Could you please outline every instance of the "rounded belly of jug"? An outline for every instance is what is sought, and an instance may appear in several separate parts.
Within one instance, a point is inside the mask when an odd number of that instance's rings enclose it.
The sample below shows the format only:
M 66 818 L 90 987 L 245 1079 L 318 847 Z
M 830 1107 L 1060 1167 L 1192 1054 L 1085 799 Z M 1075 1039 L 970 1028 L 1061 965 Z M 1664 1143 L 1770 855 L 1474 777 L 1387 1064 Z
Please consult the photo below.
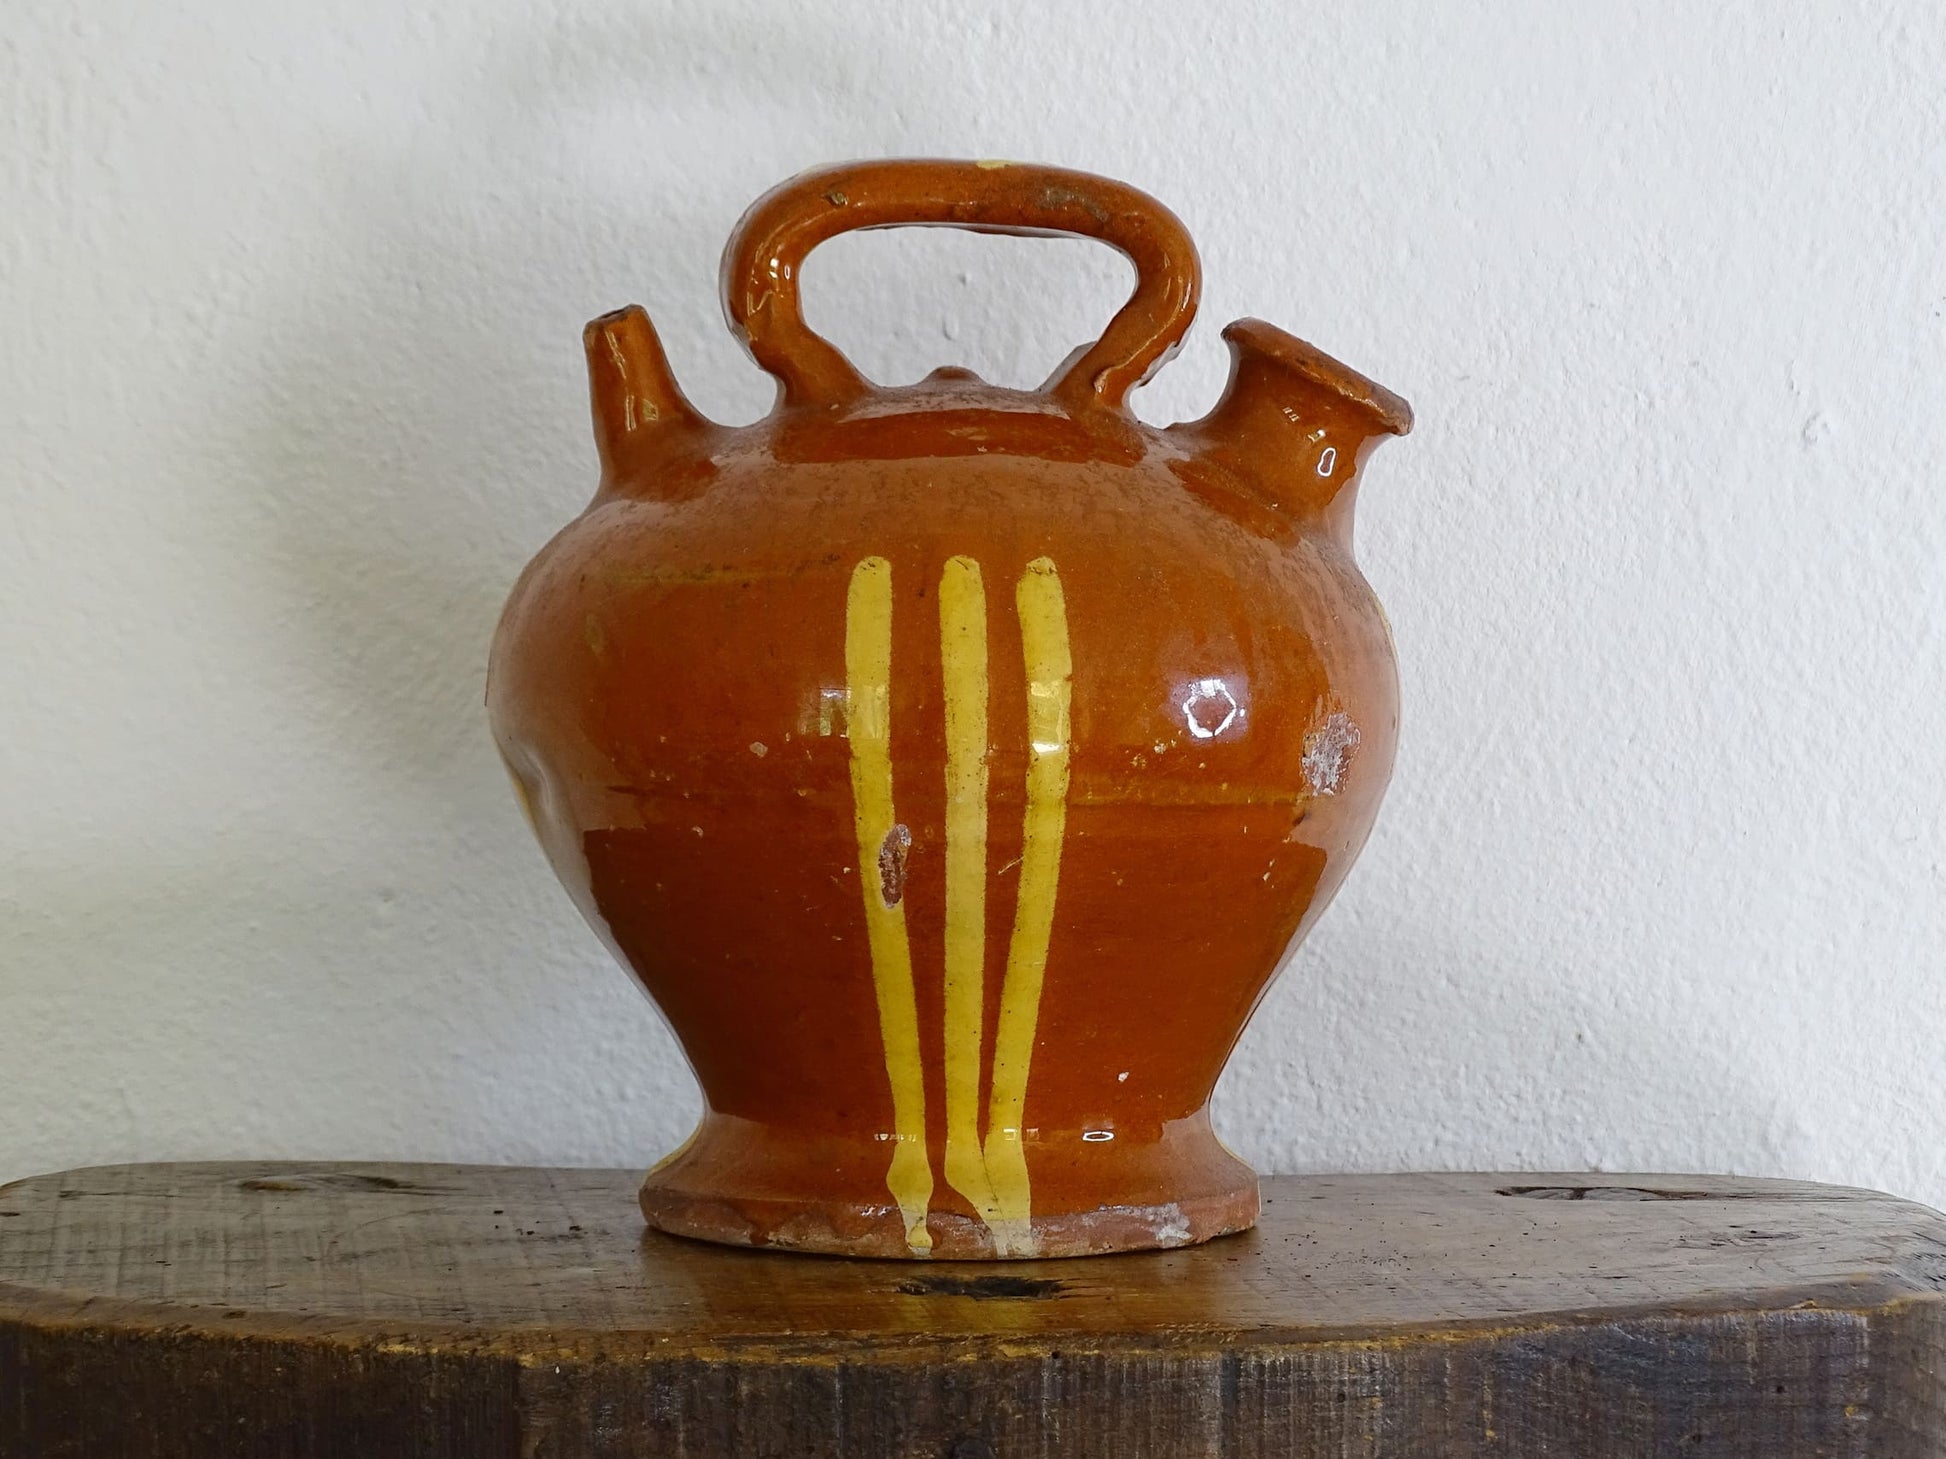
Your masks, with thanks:
M 1146 546 L 1016 519 L 987 535 L 935 526 L 838 552 L 704 555 L 665 533 L 656 551 L 584 552 L 571 537 L 516 595 L 496 656 L 495 729 L 554 865 L 582 909 L 667 1015 L 703 1085 L 708 1113 L 695 1138 L 648 1177 L 643 1210 L 662 1228 L 712 1239 L 865 1255 L 1038 1256 L 1181 1244 L 1250 1224 L 1255 1178 L 1210 1133 L 1206 1102 L 1227 1055 L 1287 949 L 1328 900 L 1365 837 L 1389 771 L 1397 707 L 1388 637 L 1362 580 L 1330 555 L 1250 543 L 1162 519 Z

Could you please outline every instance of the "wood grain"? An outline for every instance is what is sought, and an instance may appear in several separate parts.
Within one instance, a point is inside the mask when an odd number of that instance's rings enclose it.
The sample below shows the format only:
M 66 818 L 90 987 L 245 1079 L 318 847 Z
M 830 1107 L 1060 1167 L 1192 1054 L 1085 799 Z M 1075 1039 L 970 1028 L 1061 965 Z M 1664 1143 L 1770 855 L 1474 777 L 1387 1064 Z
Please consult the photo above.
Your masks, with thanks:
M 915 1265 L 788 1256 L 697 1245 L 643 1230 L 634 1202 L 635 1172 L 403 1165 L 106 1166 L 0 1187 L 0 1457 L 440 1459 L 727 1459 L 918 1456 L 948 1459 L 1572 1456 L 1930 1459 L 1946 1453 L 1946 1217 L 1880 1194 L 1801 1184 L 1699 1177 L 1424 1175 L 1269 1180 L 1259 1229 L 1197 1249 L 1062 1262 Z

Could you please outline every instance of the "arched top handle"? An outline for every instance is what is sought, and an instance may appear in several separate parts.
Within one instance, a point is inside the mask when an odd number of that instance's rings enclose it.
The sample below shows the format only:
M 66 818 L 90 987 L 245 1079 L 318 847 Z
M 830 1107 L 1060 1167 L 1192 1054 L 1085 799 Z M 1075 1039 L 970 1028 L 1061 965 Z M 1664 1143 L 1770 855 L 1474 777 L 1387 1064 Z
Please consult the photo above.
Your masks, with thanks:
M 726 318 L 761 366 L 779 380 L 786 404 L 842 405 L 873 388 L 839 350 L 805 324 L 798 287 L 804 258 L 819 244 L 843 232 L 911 225 L 959 227 L 973 231 L 1026 236 L 1079 236 L 1104 241 L 1130 259 L 1137 273 L 1136 288 L 1096 341 L 1074 352 L 1043 388 L 1071 408 L 1122 408 L 1128 394 L 1173 354 L 1194 317 L 1200 288 L 1200 267 L 1193 243 L 1179 219 L 1158 201 L 1135 188 L 1088 173 L 1030 164 L 910 159 L 843 164 L 803 173 L 757 199 L 734 230 L 723 255 L 721 285 Z

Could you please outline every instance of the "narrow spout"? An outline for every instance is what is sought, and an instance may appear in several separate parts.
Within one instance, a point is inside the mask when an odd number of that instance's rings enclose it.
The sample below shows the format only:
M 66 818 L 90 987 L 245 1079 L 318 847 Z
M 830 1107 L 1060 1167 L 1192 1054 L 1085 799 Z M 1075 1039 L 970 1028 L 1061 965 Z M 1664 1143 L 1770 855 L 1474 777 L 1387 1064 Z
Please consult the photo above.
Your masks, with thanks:
M 652 324 L 641 306 L 631 305 L 593 320 L 583 332 L 588 360 L 595 435 L 605 479 L 625 475 L 709 426 L 709 422 L 689 403 L 676 382 Z
M 1243 318 L 1222 331 L 1232 353 L 1232 370 L 1224 394 L 1208 416 L 1170 428 L 1200 456 L 1244 477 L 1273 508 L 1292 519 L 1317 525 L 1349 547 L 1355 481 L 1366 458 L 1385 437 L 1409 433 L 1413 417 L 1407 401 L 1301 340 L 1263 321 Z

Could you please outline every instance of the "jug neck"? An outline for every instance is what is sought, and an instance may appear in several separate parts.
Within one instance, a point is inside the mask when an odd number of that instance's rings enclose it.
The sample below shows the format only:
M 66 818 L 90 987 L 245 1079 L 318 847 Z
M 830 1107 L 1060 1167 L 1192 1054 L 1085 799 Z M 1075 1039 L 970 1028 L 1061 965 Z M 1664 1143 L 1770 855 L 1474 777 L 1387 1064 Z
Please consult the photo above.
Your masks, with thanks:
M 685 397 L 673 375 L 655 330 L 642 307 L 631 305 L 593 320 L 584 331 L 595 436 L 606 483 L 628 478 L 658 463 L 714 428 Z
M 1349 548 L 1356 481 L 1366 458 L 1386 437 L 1408 433 L 1413 422 L 1410 406 L 1400 397 L 1301 340 L 1260 320 L 1244 319 L 1223 330 L 1232 354 L 1231 376 L 1222 397 L 1206 417 L 1171 428 L 1196 454 L 1248 479 L 1258 495 L 1282 515 L 1307 530 L 1333 536 Z

